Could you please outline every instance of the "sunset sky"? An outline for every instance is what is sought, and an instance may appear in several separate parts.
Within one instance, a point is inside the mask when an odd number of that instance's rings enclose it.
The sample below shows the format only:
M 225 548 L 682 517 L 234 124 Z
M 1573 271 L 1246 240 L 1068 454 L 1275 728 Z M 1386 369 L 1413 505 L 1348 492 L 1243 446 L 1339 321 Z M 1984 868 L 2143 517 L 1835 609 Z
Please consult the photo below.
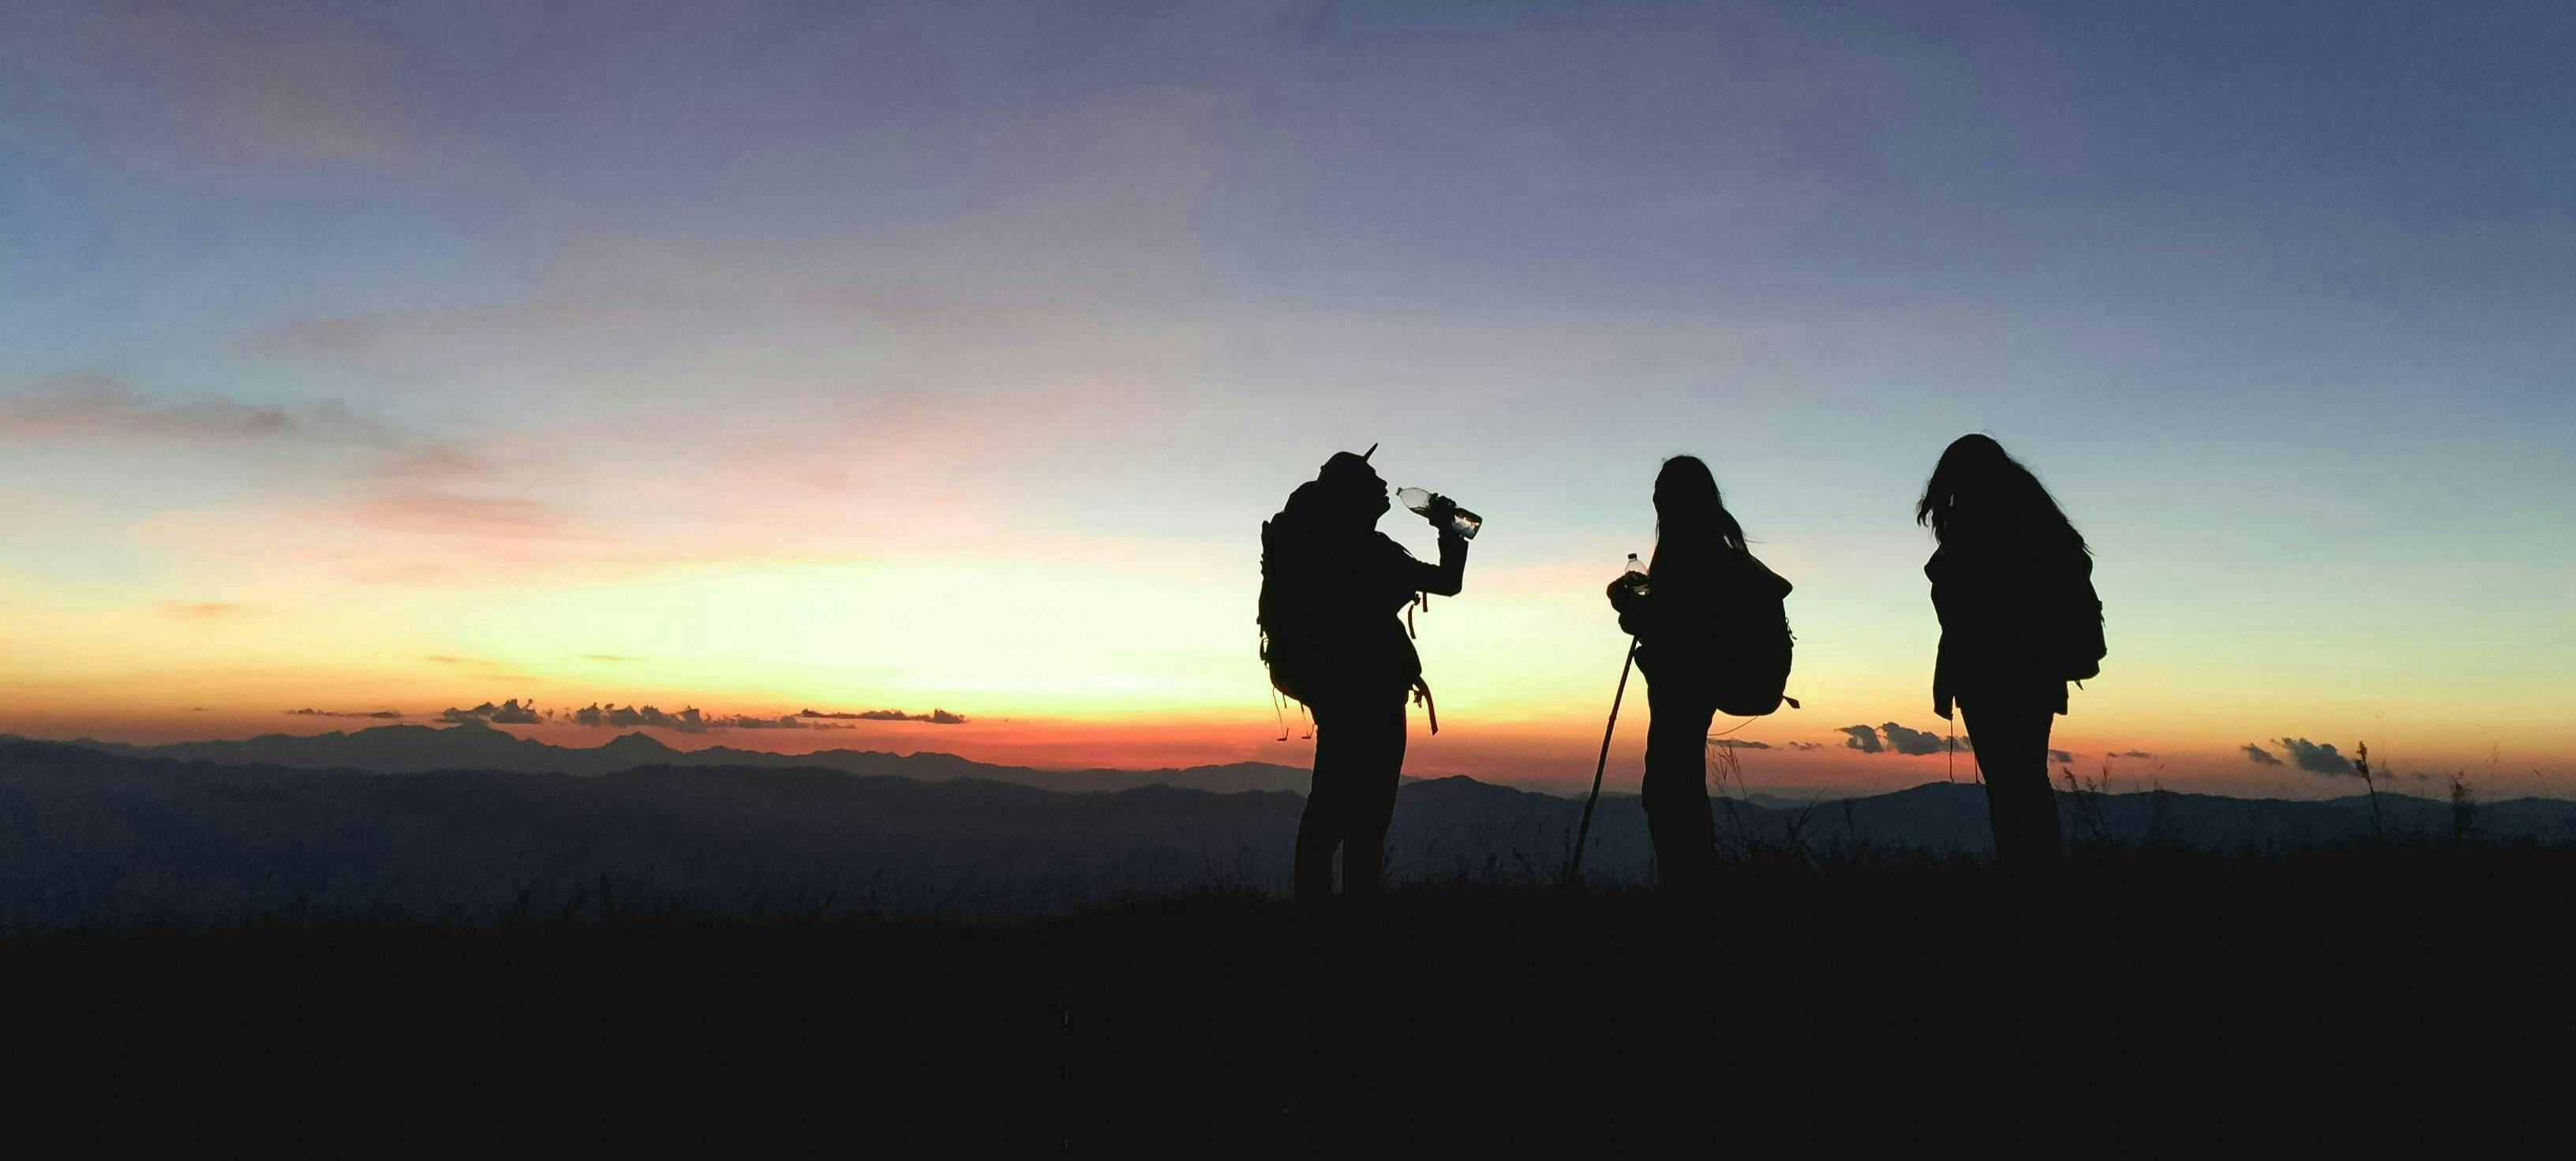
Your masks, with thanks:
M 558 717 L 517 731 L 572 745 L 614 736 L 563 718 L 589 705 L 690 707 L 733 728 L 656 732 L 675 745 L 932 750 L 1045 766 L 1306 760 L 1312 743 L 1281 742 L 1253 641 L 1259 523 L 1334 450 L 1367 448 L 1393 483 L 1438 488 L 1486 516 L 1461 595 L 1417 619 L 1443 733 L 1415 724 L 1409 771 L 1561 786 L 1586 781 L 1624 646 L 1600 587 L 1653 538 L 1650 484 L 1662 455 L 1707 457 L 1762 559 L 1794 582 L 1798 709 L 1743 727 L 1745 780 L 1759 790 L 1891 788 L 1945 776 L 1944 757 L 1860 752 L 1844 726 L 1942 730 L 1928 703 L 1935 626 L 1911 504 L 1949 439 L 1989 431 L 2039 472 L 2094 544 L 2111 654 L 2056 733 L 2078 772 L 2177 788 L 2308 796 L 2359 789 L 2302 740 L 2479 781 L 2485 794 L 2575 793 L 2576 480 L 2576 5 L 481 4 L 21 4 L 0 9 L 0 732 L 152 741 L 353 728 L 461 708 L 519 698 Z M 963 715 L 964 724 L 840 719 L 749 729 L 802 710 Z M 1430 532 L 1400 510 L 1381 526 L 1429 556 Z M 1642 698 L 1612 779 L 1635 786 Z

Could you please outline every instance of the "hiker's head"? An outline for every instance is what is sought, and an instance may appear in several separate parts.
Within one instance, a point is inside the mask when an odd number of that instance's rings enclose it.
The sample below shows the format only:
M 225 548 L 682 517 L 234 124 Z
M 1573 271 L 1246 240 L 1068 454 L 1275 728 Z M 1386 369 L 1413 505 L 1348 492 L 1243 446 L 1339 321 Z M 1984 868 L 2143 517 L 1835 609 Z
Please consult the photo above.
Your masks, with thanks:
M 1697 551 L 1722 547 L 1741 550 L 1746 546 L 1740 524 L 1725 508 L 1721 494 L 1708 466 L 1696 456 L 1678 455 L 1665 460 L 1655 482 L 1654 501 L 1658 518 L 1658 560 L 1665 558 L 1665 545 Z
M 1938 540 L 2008 538 L 2036 542 L 2067 540 L 2077 549 L 2086 549 L 2083 539 L 2036 476 L 2006 452 L 1996 440 L 1983 434 L 1969 434 L 1954 441 L 1943 453 L 1917 505 L 1917 522 L 1932 528 Z
M 1387 484 L 1368 462 L 1375 449 L 1374 444 L 1368 453 L 1337 452 L 1324 463 L 1317 477 L 1329 515 L 1371 524 L 1391 508 Z

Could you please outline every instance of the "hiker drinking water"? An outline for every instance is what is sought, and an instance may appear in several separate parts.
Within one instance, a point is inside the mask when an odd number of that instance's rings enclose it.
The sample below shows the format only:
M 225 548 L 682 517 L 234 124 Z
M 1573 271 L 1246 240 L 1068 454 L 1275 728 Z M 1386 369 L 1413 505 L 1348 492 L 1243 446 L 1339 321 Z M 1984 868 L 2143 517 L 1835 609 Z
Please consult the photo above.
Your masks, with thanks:
M 1706 778 L 1706 749 L 1713 717 L 1721 709 L 1734 716 L 1768 715 L 1782 703 L 1792 645 L 1782 602 L 1792 587 L 1751 555 L 1737 519 L 1727 511 L 1710 469 L 1697 457 L 1682 455 L 1665 460 L 1653 489 L 1658 535 L 1651 562 L 1643 574 L 1632 570 L 1611 583 L 1607 592 L 1622 628 L 1636 638 L 1632 662 L 1647 681 L 1650 712 L 1642 794 L 1661 883 L 1685 893 L 1706 889 L 1714 870 L 1714 830 Z
M 1461 591 L 1468 543 L 1479 521 L 1445 498 L 1422 493 L 1420 512 L 1438 529 L 1439 563 L 1423 563 L 1373 526 L 1390 507 L 1387 486 L 1370 465 L 1368 454 L 1335 453 L 1314 479 L 1294 489 L 1283 510 L 1264 525 L 1259 619 L 1263 654 L 1275 687 L 1313 713 L 1316 740 L 1311 787 L 1295 845 L 1294 896 L 1301 909 L 1321 909 L 1333 899 L 1333 853 L 1342 852 L 1342 890 L 1347 903 L 1373 897 L 1381 886 L 1385 837 L 1392 815 L 1407 739 L 1406 703 L 1409 693 L 1431 707 L 1408 622 L 1395 614 L 1433 594 L 1453 597 Z
M 2104 653 L 2101 604 L 2090 582 L 2090 548 L 2037 478 L 1990 437 L 1971 433 L 1946 448 L 1917 506 L 1917 521 L 1931 527 L 1939 546 L 1925 566 L 1941 630 L 1933 682 L 1934 713 L 1949 720 L 1956 706 L 1973 738 L 1975 761 L 1986 785 L 1997 861 L 2007 871 L 2054 865 L 2061 855 L 2058 809 L 2049 777 L 2048 754 L 2053 717 L 2068 712 L 2068 682 L 2095 677 Z

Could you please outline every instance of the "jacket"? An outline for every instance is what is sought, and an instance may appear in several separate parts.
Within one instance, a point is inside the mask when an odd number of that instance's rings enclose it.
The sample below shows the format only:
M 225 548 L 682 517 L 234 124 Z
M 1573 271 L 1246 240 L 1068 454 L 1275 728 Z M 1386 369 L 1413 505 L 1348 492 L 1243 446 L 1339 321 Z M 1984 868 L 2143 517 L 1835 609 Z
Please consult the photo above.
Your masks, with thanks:
M 1924 565 L 1941 630 L 1933 684 L 1935 712 L 1948 719 L 1956 701 L 1992 697 L 2039 700 L 2061 714 L 2067 711 L 2068 658 L 2085 647 L 2077 638 L 2087 615 L 2099 626 L 2099 604 L 2090 585 L 2091 557 L 2077 548 L 2007 544 L 1944 544 Z

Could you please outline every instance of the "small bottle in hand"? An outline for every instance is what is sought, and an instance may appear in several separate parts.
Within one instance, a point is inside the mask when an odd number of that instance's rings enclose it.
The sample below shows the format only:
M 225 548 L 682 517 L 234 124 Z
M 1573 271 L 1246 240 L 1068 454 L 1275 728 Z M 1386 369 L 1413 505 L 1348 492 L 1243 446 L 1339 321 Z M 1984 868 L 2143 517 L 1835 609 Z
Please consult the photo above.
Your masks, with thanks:
M 1481 528 L 1481 517 L 1459 507 L 1453 500 L 1422 488 L 1404 487 L 1397 490 L 1397 499 L 1408 509 L 1424 516 L 1428 522 L 1445 533 L 1472 540 Z

